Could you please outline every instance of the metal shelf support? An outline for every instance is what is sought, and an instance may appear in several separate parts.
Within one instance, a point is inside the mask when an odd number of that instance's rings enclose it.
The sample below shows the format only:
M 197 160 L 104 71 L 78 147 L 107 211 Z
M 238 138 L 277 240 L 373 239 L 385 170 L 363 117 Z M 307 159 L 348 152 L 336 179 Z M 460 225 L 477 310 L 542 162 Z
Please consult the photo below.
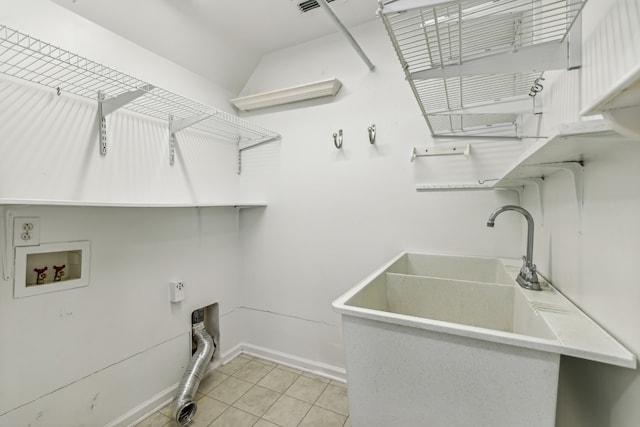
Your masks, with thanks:
M 0 216 L 2 219 L 2 225 L 0 229 L 3 235 L 4 240 L 4 244 L 1 255 L 2 259 L 3 276 L 4 280 L 8 281 L 12 279 L 13 270 L 10 258 L 13 254 L 12 237 L 12 233 L 13 213 L 9 210 L 7 206 L 0 206 Z
M 578 212 L 578 232 L 582 234 L 583 201 L 584 203 L 584 179 L 583 168 L 584 166 L 582 161 L 569 161 L 565 162 L 559 162 L 535 164 L 529 165 L 533 167 L 537 167 L 566 170 L 571 174 L 573 179 Z M 539 197 L 542 198 L 542 191 L 539 185 Z M 541 210 L 542 208 L 542 201 L 541 203 Z
M 188 128 L 213 116 L 213 114 L 202 114 L 180 119 L 174 119 L 173 115 L 170 115 L 168 120 L 169 128 L 169 162 L 172 167 L 175 162 L 175 149 L 176 139 L 175 134 L 180 131 L 184 129 Z
M 252 142 L 240 148 L 241 141 L 239 139 L 237 143 L 238 165 L 238 169 L 236 173 L 241 174 L 242 158 L 242 152 L 248 149 L 250 149 L 263 144 L 279 140 L 281 138 L 279 137 L 268 137 L 258 140 Z
M 340 20 L 329 5 L 326 0 L 317 0 L 319 5 L 323 8 L 330 18 L 337 25 L 339 29 L 357 53 L 366 64 L 370 71 L 374 71 L 375 66 L 367 56 L 362 49 L 355 39 L 346 27 Z
M 544 225 L 544 216 L 543 193 L 543 189 L 544 177 L 533 177 L 525 179 L 530 184 L 535 186 L 538 198 L 538 203 L 540 211 L 541 219 L 541 225 Z
M 143 96 L 152 90 L 154 86 L 148 84 L 140 89 L 126 92 L 112 98 L 106 99 L 106 94 L 102 91 L 98 91 L 98 108 L 99 130 L 100 152 L 101 156 L 106 156 L 107 152 L 107 137 L 106 116 L 107 116 L 137 99 Z

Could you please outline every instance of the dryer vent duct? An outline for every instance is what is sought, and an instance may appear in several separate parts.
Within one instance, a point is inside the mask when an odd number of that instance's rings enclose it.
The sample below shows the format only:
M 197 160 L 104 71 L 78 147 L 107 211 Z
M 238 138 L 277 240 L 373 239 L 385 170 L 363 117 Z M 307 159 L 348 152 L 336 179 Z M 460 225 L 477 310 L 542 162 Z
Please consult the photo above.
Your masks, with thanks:
M 184 426 L 190 423 L 194 416 L 197 410 L 197 405 L 195 402 L 195 396 L 200 382 L 206 372 L 206 369 L 213 356 L 216 346 L 213 339 L 207 332 L 204 325 L 204 309 L 193 311 L 192 318 L 192 336 L 196 343 L 197 347 L 178 387 L 177 393 L 173 403 L 172 417 L 179 425 Z

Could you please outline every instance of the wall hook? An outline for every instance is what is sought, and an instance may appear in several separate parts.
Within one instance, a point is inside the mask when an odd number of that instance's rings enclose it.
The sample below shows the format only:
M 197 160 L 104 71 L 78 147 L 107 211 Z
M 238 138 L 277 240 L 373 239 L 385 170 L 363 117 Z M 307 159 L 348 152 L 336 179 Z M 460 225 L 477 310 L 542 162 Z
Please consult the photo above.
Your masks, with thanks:
M 542 77 L 538 77 L 540 78 L 535 79 L 534 84 L 531 86 L 529 94 L 530 97 L 534 97 L 545 88 L 544 87 L 540 82 L 546 80 Z
M 341 149 L 342 148 L 343 140 L 343 131 L 341 128 L 336 135 L 336 133 L 333 134 L 334 144 L 337 149 Z
M 368 128 L 368 133 L 370 145 L 375 143 L 376 133 L 376 126 L 377 125 L 373 124 L 369 127 Z

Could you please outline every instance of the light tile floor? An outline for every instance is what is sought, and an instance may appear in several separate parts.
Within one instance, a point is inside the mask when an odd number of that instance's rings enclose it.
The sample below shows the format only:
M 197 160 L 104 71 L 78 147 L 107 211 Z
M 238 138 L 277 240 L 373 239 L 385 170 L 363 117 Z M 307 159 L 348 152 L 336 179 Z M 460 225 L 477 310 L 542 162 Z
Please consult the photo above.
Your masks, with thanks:
M 348 415 L 347 389 L 345 384 L 249 355 L 241 354 L 228 363 L 218 368 L 204 378 L 199 387 L 197 399 L 198 410 L 189 427 L 351 427 Z M 137 424 L 136 427 L 175 427 L 179 426 L 171 417 L 171 406 L 168 405 Z

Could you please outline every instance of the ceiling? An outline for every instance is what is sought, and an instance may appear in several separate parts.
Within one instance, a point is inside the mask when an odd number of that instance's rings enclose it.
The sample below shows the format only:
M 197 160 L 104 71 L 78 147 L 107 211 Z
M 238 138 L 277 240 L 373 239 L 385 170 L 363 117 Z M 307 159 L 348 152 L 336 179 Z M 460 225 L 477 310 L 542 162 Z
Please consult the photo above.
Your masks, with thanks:
M 301 0 L 111 0 L 107 1 L 89 0 L 50 0 L 93 22 L 195 72 L 208 78 L 235 94 L 239 93 L 263 55 L 339 31 L 336 25 L 322 8 L 317 8 L 305 13 L 300 12 L 298 5 Z M 329 5 L 345 26 L 349 28 L 376 19 L 377 0 L 335 0 Z

